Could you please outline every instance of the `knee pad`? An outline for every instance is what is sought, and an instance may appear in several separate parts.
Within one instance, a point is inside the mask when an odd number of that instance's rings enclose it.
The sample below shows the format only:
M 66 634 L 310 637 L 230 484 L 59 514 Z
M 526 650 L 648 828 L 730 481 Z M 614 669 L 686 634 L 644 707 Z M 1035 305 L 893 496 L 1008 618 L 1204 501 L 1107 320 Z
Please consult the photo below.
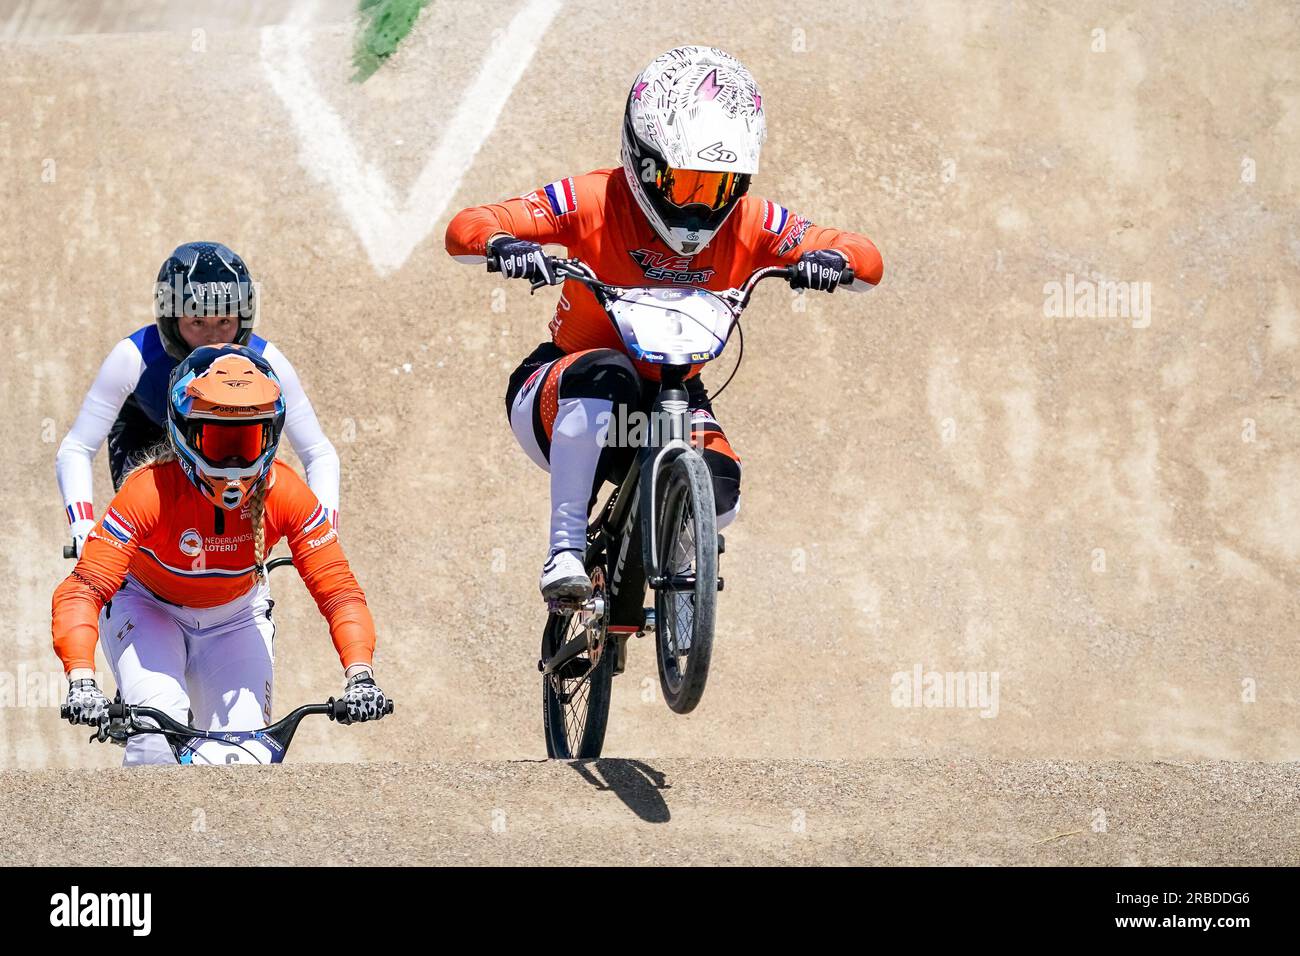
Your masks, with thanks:
M 634 406 L 639 403 L 641 386 L 640 379 L 630 359 L 624 354 L 612 349 L 594 349 L 579 354 L 563 372 L 559 387 L 559 398 L 587 398 L 607 400 L 616 405 Z

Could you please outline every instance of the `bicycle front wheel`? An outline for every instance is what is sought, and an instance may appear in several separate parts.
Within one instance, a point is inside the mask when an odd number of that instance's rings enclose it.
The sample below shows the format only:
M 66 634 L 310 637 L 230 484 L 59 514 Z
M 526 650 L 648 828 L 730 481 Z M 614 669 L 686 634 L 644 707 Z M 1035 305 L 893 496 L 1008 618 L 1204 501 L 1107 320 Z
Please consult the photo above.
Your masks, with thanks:
M 668 707 L 676 713 L 688 713 L 699 704 L 708 677 L 714 634 L 718 577 L 718 547 L 712 477 L 701 456 L 687 451 L 672 461 L 663 489 L 656 528 L 656 557 L 662 580 L 655 592 L 656 626 L 656 652 L 661 685 Z

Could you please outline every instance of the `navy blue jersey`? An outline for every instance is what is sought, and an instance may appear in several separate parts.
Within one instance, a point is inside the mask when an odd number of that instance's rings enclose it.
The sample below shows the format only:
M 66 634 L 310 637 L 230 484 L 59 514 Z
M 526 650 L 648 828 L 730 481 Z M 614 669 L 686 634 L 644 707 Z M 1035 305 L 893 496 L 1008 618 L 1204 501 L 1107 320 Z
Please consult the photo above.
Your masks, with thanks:
M 165 428 L 167 419 L 168 389 L 171 373 L 179 362 L 164 350 L 157 324 L 150 324 L 131 334 L 129 338 L 139 350 L 143 359 L 144 367 L 137 384 L 130 398 L 158 428 Z M 261 355 L 264 351 L 267 341 L 253 333 L 250 337 L 247 347 Z

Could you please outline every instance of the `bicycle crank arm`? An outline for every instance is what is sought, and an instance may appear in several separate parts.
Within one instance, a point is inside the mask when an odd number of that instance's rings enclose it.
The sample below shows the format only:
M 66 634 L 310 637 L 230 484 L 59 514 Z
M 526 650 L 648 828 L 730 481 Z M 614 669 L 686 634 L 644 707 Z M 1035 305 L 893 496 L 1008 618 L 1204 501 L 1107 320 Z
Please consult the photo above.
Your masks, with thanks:
M 585 633 L 570 640 L 565 644 L 548 660 L 539 660 L 538 669 L 541 674 L 548 676 L 562 668 L 571 661 L 587 650 L 590 644 Z
M 580 634 L 570 639 L 546 661 L 537 661 L 537 669 L 544 675 L 553 674 L 586 650 L 590 649 L 591 643 L 588 630 L 584 629 Z M 572 604 L 565 606 L 553 601 L 546 603 L 557 606 L 551 608 L 552 613 L 562 607 L 573 610 L 574 614 L 588 614 L 596 618 L 604 617 L 604 601 L 597 596 L 575 608 Z

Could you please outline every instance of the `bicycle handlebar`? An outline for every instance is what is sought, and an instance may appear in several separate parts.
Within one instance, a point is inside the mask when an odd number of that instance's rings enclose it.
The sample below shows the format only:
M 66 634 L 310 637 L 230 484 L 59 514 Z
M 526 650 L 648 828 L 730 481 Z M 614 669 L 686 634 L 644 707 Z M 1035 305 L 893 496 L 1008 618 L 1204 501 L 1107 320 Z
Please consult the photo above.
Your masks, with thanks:
M 119 699 L 110 704 L 96 736 L 101 740 L 110 738 L 122 740 L 141 734 L 168 734 L 191 738 L 223 740 L 223 732 L 202 730 L 178 722 L 162 711 L 149 706 L 126 704 Z M 275 739 L 286 749 L 302 719 L 307 716 L 319 714 L 327 716 L 331 721 L 347 724 L 347 706 L 344 700 L 331 697 L 325 703 L 304 705 L 296 709 L 278 721 L 265 727 L 240 733 L 260 733 Z M 386 702 L 384 715 L 392 714 L 396 710 L 391 700 Z M 66 720 L 70 713 L 65 703 L 60 708 L 60 717 Z M 156 722 L 156 727 L 140 723 L 142 718 Z
M 546 255 L 545 259 L 554 277 L 553 281 L 540 280 L 531 284 L 533 293 L 544 286 L 559 284 L 568 279 L 573 279 L 591 287 L 598 286 L 605 290 L 627 288 L 607 283 L 599 279 L 588 265 L 575 257 L 570 258 Z M 720 293 L 725 298 L 729 292 L 741 302 L 745 302 L 756 283 L 762 279 L 776 276 L 790 282 L 795 277 L 795 266 L 790 265 L 763 267 L 755 271 L 741 287 Z M 841 285 L 853 283 L 855 276 L 853 269 L 846 263 L 839 281 Z M 491 273 L 500 273 L 494 260 L 489 256 L 486 260 L 486 270 Z
M 535 291 L 547 285 L 559 284 L 569 278 L 585 285 L 599 297 L 611 297 L 621 290 L 640 286 L 625 286 L 608 283 L 598 278 L 592 268 L 580 259 L 554 256 L 545 256 L 554 277 L 552 281 L 539 280 L 531 284 L 531 290 Z M 756 285 L 764 279 L 775 278 L 791 281 L 796 273 L 794 265 L 761 267 L 753 272 L 740 287 L 712 293 L 729 303 L 737 315 L 746 307 Z M 854 282 L 855 274 L 847 263 L 841 274 L 840 285 Z

